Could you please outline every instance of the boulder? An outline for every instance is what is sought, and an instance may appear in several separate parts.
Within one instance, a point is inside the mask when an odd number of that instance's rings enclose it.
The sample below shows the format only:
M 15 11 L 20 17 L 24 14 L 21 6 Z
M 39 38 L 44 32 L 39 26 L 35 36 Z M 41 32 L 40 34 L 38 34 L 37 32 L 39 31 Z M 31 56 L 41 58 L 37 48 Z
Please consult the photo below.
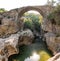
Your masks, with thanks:
M 31 30 L 27 29 L 27 30 L 22 31 L 19 38 L 19 45 L 24 45 L 22 44 L 27 45 L 31 44 L 34 38 L 33 32 Z
M 32 32 L 33 31 L 27 30 L 23 30 L 25 31 L 18 32 L 15 34 L 11 34 L 9 37 L 5 38 L 0 38 L 0 52 L 1 58 L 0 56 L 1 60 L 2 61 L 3 60 L 7 61 L 9 56 L 10 56 L 14 54 L 18 54 L 19 52 L 19 51 L 18 47 L 24 44 L 25 45 L 31 44 L 34 38 L 34 36 Z
M 0 61 L 8 61 L 8 58 L 5 56 L 0 55 Z
M 1 53 L 0 51 L 1 58 L 1 61 L 4 59 L 5 61 L 7 61 L 8 57 L 11 55 L 19 53 L 18 52 L 18 47 L 17 49 L 18 44 L 18 40 L 20 35 L 17 33 L 16 34 L 12 34 L 10 37 L 6 38 L 0 38 L 0 49 Z M 6 59 L 6 60 L 5 60 L 5 59 Z
M 57 53 L 56 55 L 46 61 L 60 61 L 60 53 Z
M 7 46 L 11 47 L 10 46 L 15 48 L 16 49 L 15 47 L 19 44 L 18 43 L 19 34 L 18 33 L 16 34 L 12 34 L 10 37 L 2 39 L 1 37 L 0 40 L 1 41 L 3 42 L 0 42 L 1 44 L 0 48 L 1 47 L 3 46 L 3 49 L 7 47 Z
M 5 37 L 3 36 L 7 37 L 7 35 L 10 35 L 16 33 L 18 30 L 18 26 L 16 22 L 12 20 L 5 18 L 2 19 L 2 24 L 0 26 L 0 37 Z
M 58 52 L 60 51 L 60 37 L 56 37 L 56 35 L 55 34 L 50 32 L 51 33 L 46 33 L 45 35 L 46 41 L 48 48 L 52 51 L 54 55 Z
M 41 25 L 43 30 L 48 32 L 52 32 L 52 26 L 51 22 L 44 18 L 43 23 L 42 21 L 42 25 Z

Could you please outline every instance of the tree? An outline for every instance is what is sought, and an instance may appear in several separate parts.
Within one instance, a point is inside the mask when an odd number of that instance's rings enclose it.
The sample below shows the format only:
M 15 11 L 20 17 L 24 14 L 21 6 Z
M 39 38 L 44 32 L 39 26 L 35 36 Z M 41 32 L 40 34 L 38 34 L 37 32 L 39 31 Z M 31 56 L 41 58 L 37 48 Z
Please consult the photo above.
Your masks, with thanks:
M 42 30 L 40 29 L 41 23 L 38 21 L 42 20 L 40 19 L 40 15 L 32 13 L 28 13 L 27 16 L 25 13 L 24 17 L 25 15 L 24 24 L 24 28 L 28 28 L 34 31 L 35 30 L 39 32 Z
M 50 5 L 50 1 L 48 0 L 47 1 L 47 5 Z
M 51 0 L 51 6 L 54 6 L 54 4 L 57 3 L 53 0 Z
M 47 5 L 52 6 L 53 7 L 56 2 L 54 0 L 48 1 L 50 0 L 47 0 Z
M 53 11 L 52 9 L 52 12 L 48 15 L 48 19 L 51 21 L 55 21 L 57 26 L 58 24 L 60 27 L 60 5 L 59 5 L 55 7 Z
M 0 12 L 5 12 L 7 11 L 3 8 L 0 8 Z

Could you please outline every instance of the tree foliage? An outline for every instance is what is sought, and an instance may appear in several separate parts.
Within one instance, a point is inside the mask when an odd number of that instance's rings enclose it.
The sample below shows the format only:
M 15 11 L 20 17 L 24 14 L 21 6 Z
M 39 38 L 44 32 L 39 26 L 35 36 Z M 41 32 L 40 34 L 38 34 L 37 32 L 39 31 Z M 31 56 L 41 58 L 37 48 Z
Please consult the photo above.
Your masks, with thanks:
M 0 8 L 0 12 L 3 13 L 1 12 L 5 12 L 7 11 L 3 8 Z
M 53 7 L 56 2 L 57 1 L 51 0 L 47 0 L 47 5 L 48 5 Z
M 56 25 L 60 25 L 60 5 L 57 5 L 54 9 L 53 11 L 52 9 L 52 11 L 48 16 L 47 18 L 51 21 L 54 19 L 56 23 Z
M 41 25 L 40 21 L 41 23 L 40 19 L 40 15 L 37 15 L 32 13 L 28 13 L 23 16 L 25 17 L 24 22 L 25 22 L 24 25 L 25 28 L 30 28 L 28 29 L 40 31 L 40 23 Z

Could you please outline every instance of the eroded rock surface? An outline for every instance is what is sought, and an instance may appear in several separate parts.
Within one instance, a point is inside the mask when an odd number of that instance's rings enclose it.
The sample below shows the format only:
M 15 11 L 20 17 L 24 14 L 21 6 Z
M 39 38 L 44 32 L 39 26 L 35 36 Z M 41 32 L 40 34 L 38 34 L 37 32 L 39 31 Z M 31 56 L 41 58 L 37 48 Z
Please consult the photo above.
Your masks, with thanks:
M 18 54 L 19 52 L 18 46 L 23 45 L 23 44 L 27 45 L 31 43 L 33 42 L 31 41 L 35 38 L 34 37 L 33 33 L 29 30 L 25 30 L 25 31 L 18 32 L 15 34 L 13 34 L 7 38 L 0 38 L 0 52 L 1 50 L 0 54 L 2 58 L 1 57 L 1 61 L 3 61 L 3 59 L 6 59 L 5 61 L 7 61 L 7 59 L 8 57 L 14 54 Z
M 19 39 L 19 45 L 24 45 L 22 44 L 27 45 L 31 44 L 34 38 L 33 32 L 31 32 L 31 31 L 27 29 L 28 30 L 26 30 L 22 32 L 21 33 Z
M 17 32 L 18 32 L 19 29 L 18 26 L 17 22 L 18 14 L 16 10 L 14 10 L 0 14 L 0 35 L 1 39 L 3 37 L 8 37 L 8 36 Z M 20 23 L 20 25 L 21 25 L 21 24 Z
M 46 23 L 47 28 L 46 26 L 47 30 L 47 34 L 46 32 L 45 35 L 44 35 L 46 39 L 46 41 L 48 48 L 52 51 L 54 55 L 58 52 L 60 52 L 60 26 L 56 25 L 50 23 L 50 24 L 47 25 Z M 49 22 L 48 21 L 48 23 L 49 23 Z
M 6 56 L 8 58 L 10 55 L 15 54 L 19 53 L 18 52 L 17 48 L 18 44 L 18 42 L 19 34 L 17 33 L 18 34 L 14 34 L 7 38 L 2 39 L 4 38 L 0 38 L 0 50 L 3 51 L 2 55 L 3 53 L 3 57 L 5 54 L 5 58 Z
M 60 53 L 57 53 L 56 55 L 46 61 L 60 61 Z

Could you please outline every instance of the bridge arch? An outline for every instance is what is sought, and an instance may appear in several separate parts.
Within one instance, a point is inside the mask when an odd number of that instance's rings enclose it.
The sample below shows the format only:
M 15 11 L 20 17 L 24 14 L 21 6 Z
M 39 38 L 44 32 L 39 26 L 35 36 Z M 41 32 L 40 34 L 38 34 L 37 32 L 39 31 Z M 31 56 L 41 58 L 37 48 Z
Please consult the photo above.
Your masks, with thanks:
M 44 18 L 44 14 L 42 10 L 36 7 L 29 6 L 27 7 L 23 7 L 19 13 L 18 16 L 18 18 L 22 17 L 25 12 L 27 12 L 31 10 L 33 10 L 39 12 Z

